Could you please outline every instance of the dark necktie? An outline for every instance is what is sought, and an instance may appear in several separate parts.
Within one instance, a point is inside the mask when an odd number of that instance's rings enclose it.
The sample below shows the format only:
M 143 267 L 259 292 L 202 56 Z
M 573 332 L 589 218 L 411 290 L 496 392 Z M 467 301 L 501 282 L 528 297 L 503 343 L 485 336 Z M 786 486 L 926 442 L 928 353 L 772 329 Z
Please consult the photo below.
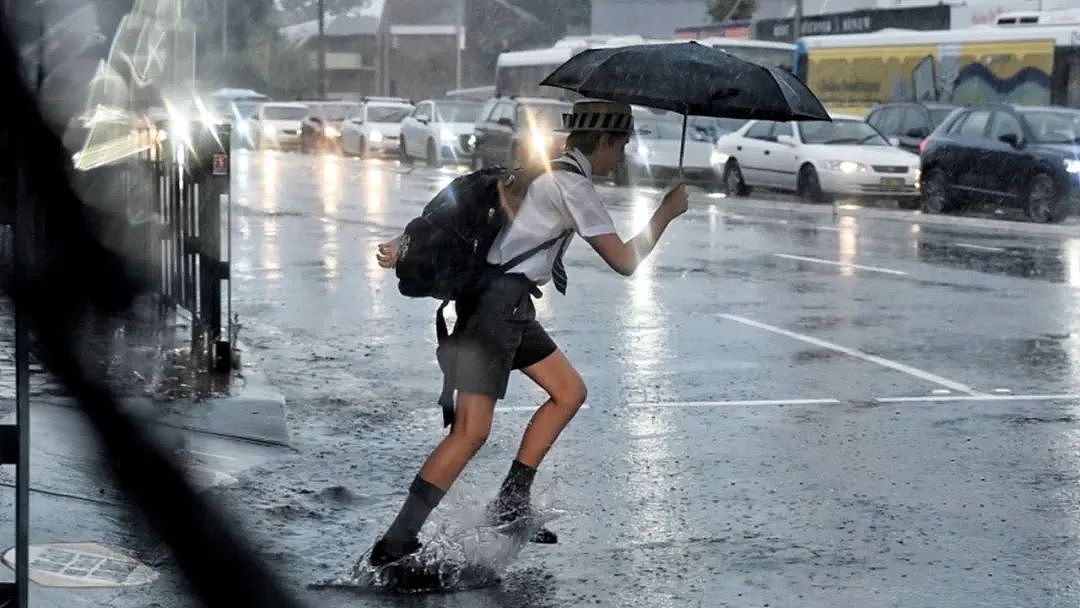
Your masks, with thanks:
M 563 255 L 565 248 L 565 241 L 560 241 L 557 255 L 552 268 L 552 279 L 556 289 L 560 293 L 565 295 L 568 281 L 565 266 L 563 260 Z

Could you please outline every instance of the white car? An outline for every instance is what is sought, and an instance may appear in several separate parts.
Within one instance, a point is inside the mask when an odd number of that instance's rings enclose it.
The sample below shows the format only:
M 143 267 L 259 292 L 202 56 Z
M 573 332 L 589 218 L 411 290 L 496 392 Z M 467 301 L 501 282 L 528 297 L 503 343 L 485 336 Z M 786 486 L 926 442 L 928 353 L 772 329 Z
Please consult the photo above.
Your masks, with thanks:
M 399 144 L 402 121 L 416 108 L 403 98 L 367 98 L 353 115 L 346 119 L 341 129 L 341 146 L 343 154 L 362 157 L 395 155 L 399 154 Z
M 275 149 L 294 148 L 299 149 L 301 141 L 301 123 L 310 111 L 307 105 L 299 103 L 285 102 L 268 102 L 260 105 L 250 119 L 251 129 L 256 149 Z
M 440 166 L 446 162 L 467 163 L 471 157 L 471 143 L 476 121 L 482 106 L 480 102 L 461 100 L 425 100 L 417 104 L 415 109 L 401 124 L 400 154 L 402 162 L 409 163 L 415 158 L 424 158 L 429 166 Z
M 634 107 L 634 122 L 635 132 L 625 150 L 625 161 L 615 170 L 615 182 L 620 185 L 645 182 L 661 184 L 676 177 L 678 173 L 680 151 L 683 135 L 683 115 L 671 112 Z M 688 125 L 684 151 L 682 180 L 712 189 L 720 184 L 711 164 L 713 145 L 711 138 Z
M 833 121 L 791 122 L 751 121 L 735 132 L 720 138 L 717 142 L 712 164 L 724 182 L 728 196 L 745 196 L 754 186 L 797 192 L 804 201 L 817 203 L 829 201 L 839 196 L 887 198 L 899 200 L 903 208 L 916 208 L 919 203 L 919 157 L 902 149 L 860 118 L 848 116 L 833 116 Z

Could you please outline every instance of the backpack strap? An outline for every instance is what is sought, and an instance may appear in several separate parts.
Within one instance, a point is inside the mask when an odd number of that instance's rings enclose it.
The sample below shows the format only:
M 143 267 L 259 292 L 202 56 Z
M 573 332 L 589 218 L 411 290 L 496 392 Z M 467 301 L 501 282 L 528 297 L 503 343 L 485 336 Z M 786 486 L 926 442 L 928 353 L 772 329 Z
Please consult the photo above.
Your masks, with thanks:
M 557 236 L 534 247 L 516 256 L 509 261 L 497 267 L 500 274 L 504 274 L 513 268 L 537 254 L 551 247 L 572 233 L 572 230 L 568 229 L 562 232 Z
M 444 300 L 437 310 L 436 321 L 437 344 L 441 347 L 436 351 L 439 356 L 444 378 L 442 390 L 438 402 L 442 409 L 444 427 L 451 425 L 454 420 L 454 388 L 451 380 L 453 372 L 453 359 L 455 355 L 453 348 L 447 341 L 449 334 L 444 314 L 444 310 L 449 303 L 449 300 Z

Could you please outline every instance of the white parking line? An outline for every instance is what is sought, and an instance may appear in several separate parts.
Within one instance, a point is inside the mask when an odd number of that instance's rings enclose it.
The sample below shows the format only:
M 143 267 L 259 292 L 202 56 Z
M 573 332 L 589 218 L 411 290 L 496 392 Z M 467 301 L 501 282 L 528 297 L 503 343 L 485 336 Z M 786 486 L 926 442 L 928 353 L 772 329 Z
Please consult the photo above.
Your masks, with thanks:
M 955 246 L 962 248 L 980 251 L 993 252 L 1003 252 L 1007 251 L 1006 249 L 995 247 L 978 245 L 974 244 L 966 243 L 955 243 Z
M 891 369 L 944 387 L 952 390 L 970 395 L 986 395 L 966 385 L 904 364 L 873 355 L 851 348 L 756 321 L 740 316 L 728 314 L 718 314 L 721 318 L 781 335 L 809 344 L 837 352 Z
M 901 276 L 907 276 L 906 272 L 870 266 L 840 262 L 810 257 L 778 253 L 773 253 L 774 256 L 786 259 L 794 260 L 855 269 Z
M 1076 400 L 1080 399 L 1080 394 L 1043 394 L 1021 395 L 991 395 L 979 394 L 977 395 L 953 396 L 894 397 L 890 398 L 875 398 L 874 401 L 878 403 L 935 403 L 984 401 L 1027 402 L 1047 401 Z
M 836 399 L 774 399 L 770 400 L 739 400 L 717 401 L 694 401 L 672 402 L 640 402 L 627 404 L 632 408 L 700 408 L 734 406 L 814 405 L 836 405 L 842 402 Z
M 189 454 L 213 458 L 224 460 L 230 460 L 235 461 L 240 459 L 235 457 L 225 455 L 195 450 L 188 449 L 184 450 Z

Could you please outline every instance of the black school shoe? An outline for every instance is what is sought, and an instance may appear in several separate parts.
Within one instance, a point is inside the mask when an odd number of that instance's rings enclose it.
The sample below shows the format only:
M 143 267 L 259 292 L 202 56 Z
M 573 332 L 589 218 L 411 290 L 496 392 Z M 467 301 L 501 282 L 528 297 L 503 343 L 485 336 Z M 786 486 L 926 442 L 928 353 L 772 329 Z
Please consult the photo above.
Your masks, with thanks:
M 404 557 L 418 553 L 422 547 L 421 543 L 415 539 L 403 542 L 389 540 L 385 536 L 375 543 L 371 551 L 368 561 L 371 566 L 376 567 L 383 567 L 389 564 L 399 561 Z
M 503 500 L 498 498 L 487 506 L 486 517 L 490 525 L 496 527 L 498 531 L 508 536 L 514 536 L 519 534 L 527 528 L 530 522 L 536 518 L 536 511 L 527 503 L 514 506 L 510 506 Z M 558 540 L 558 534 L 541 525 L 529 538 L 529 542 L 540 544 L 556 544 Z

